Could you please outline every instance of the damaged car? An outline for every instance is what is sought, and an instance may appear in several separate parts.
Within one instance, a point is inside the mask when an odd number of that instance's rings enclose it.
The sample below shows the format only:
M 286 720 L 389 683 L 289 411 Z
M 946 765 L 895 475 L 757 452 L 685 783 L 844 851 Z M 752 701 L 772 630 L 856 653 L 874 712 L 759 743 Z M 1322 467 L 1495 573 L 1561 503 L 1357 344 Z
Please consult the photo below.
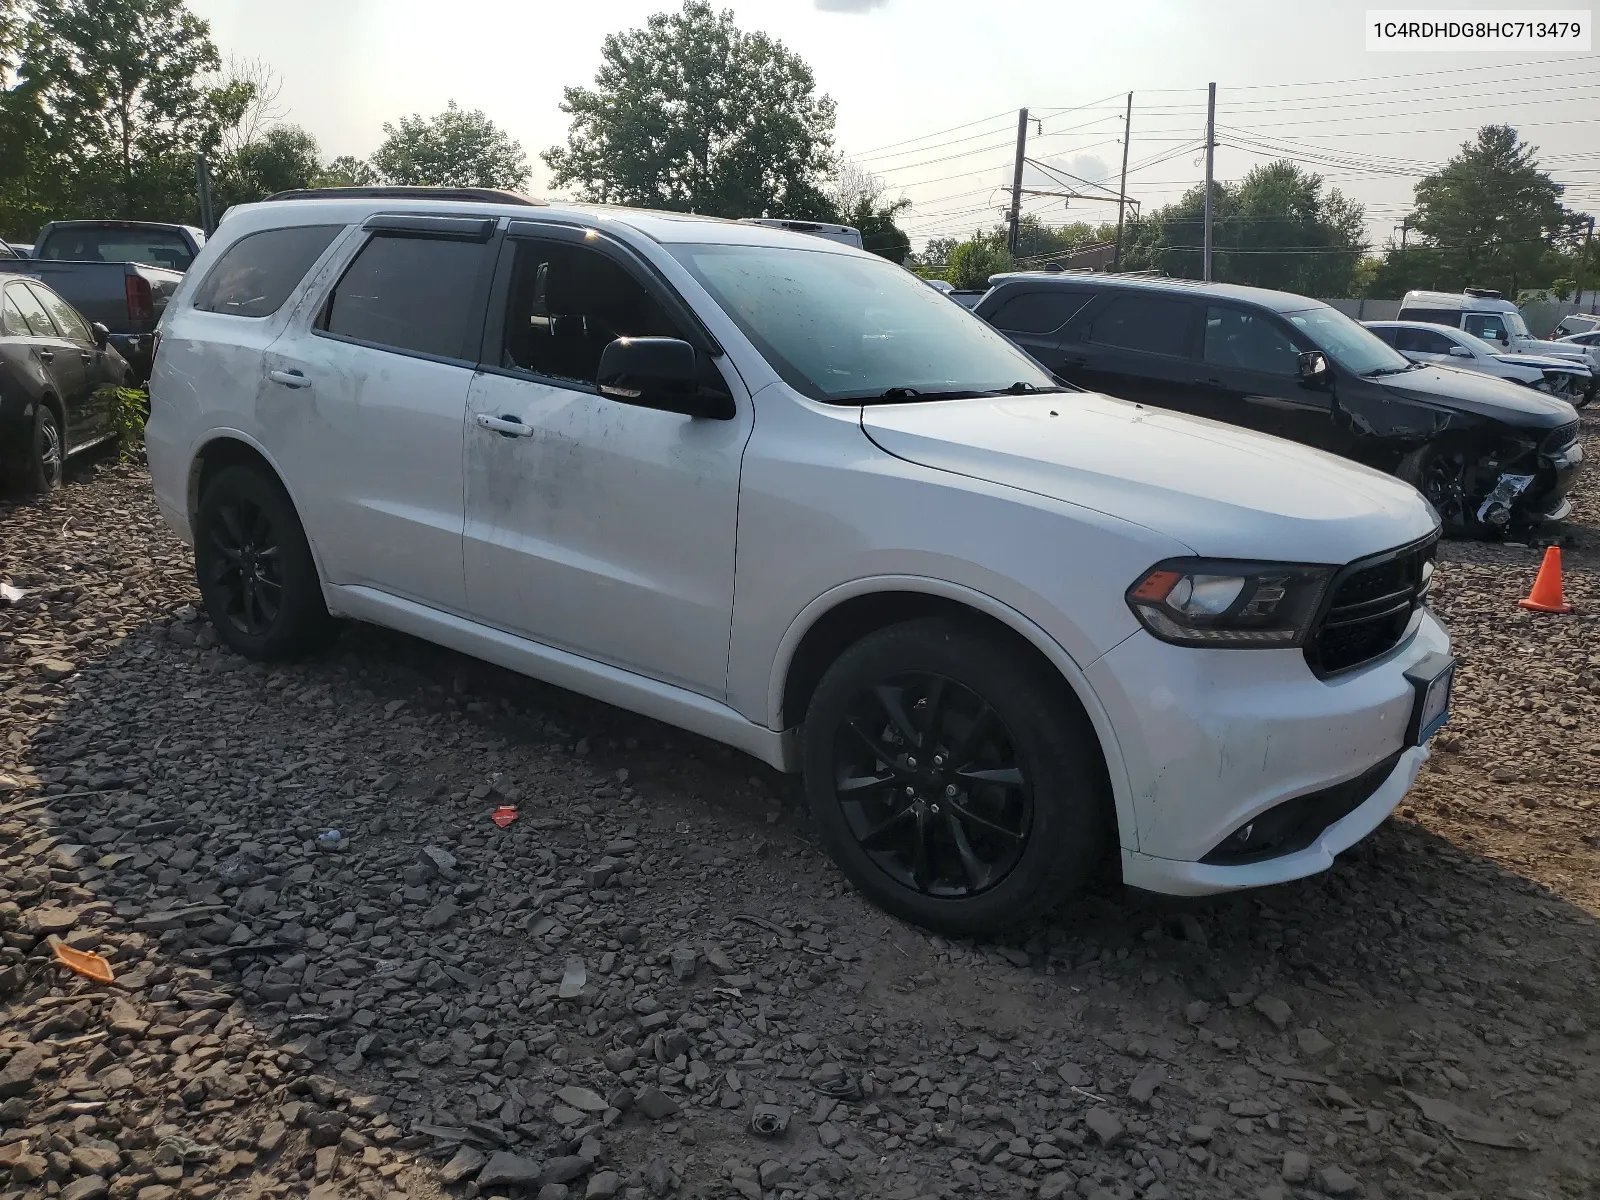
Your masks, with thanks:
M 1570 493 L 1584 463 L 1576 410 L 1564 400 L 1500 379 L 1412 361 L 1333 307 L 1303 296 L 1257 288 L 1171 279 L 1017 273 L 997 276 L 975 311 L 1059 377 L 1086 389 L 1284 437 L 1392 473 L 1424 493 L 1450 532 L 1481 537 L 1567 517 Z

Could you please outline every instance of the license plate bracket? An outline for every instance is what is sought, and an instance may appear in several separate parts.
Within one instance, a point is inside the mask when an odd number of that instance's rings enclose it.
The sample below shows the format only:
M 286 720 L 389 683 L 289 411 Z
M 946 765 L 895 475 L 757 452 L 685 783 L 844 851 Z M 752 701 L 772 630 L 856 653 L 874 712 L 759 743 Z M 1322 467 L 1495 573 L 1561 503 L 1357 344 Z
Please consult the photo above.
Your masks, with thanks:
M 1456 662 L 1449 654 L 1431 653 L 1406 671 L 1405 677 L 1413 686 L 1415 694 L 1406 741 L 1407 746 L 1420 746 L 1440 730 L 1448 720 L 1451 693 Z

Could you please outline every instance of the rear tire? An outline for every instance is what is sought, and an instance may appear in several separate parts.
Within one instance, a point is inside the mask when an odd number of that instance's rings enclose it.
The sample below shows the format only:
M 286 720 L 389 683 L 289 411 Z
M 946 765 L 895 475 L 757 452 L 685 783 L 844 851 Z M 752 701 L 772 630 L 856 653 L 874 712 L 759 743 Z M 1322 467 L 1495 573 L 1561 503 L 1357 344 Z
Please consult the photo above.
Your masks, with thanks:
M 194 534 L 197 581 L 208 612 L 221 640 L 244 657 L 268 661 L 294 658 L 325 644 L 337 629 L 323 601 L 319 576 L 302 526 L 290 500 L 280 484 L 254 467 L 239 465 L 224 468 L 208 483 L 196 516 Z
M 909 622 L 873 633 L 846 651 L 824 675 L 810 703 L 802 736 L 805 784 L 814 818 L 832 857 L 853 883 L 880 907 L 915 924 L 959 937 L 993 933 L 1046 912 L 1094 876 L 1111 830 L 1109 792 L 1095 736 L 1063 680 L 1000 637 L 942 617 Z
M 56 491 L 62 486 L 66 456 L 65 434 L 59 418 L 49 404 L 41 401 L 35 405 L 33 421 L 27 440 L 9 464 L 6 474 L 11 478 L 14 489 L 25 495 L 36 495 Z

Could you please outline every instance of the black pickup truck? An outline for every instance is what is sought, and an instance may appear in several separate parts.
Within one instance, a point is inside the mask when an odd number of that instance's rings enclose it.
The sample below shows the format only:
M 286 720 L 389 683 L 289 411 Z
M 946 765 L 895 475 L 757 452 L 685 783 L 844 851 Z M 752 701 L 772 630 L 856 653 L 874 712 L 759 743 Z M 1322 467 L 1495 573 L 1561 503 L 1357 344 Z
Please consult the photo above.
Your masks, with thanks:
M 206 238 L 200 229 L 177 224 L 137 221 L 87 220 L 50 222 L 41 230 L 31 258 L 0 258 L 0 272 L 20 273 L 43 281 L 71 303 L 87 322 L 104 324 L 110 331 L 110 342 L 128 362 L 141 381 L 149 375 L 154 331 L 168 300 Z

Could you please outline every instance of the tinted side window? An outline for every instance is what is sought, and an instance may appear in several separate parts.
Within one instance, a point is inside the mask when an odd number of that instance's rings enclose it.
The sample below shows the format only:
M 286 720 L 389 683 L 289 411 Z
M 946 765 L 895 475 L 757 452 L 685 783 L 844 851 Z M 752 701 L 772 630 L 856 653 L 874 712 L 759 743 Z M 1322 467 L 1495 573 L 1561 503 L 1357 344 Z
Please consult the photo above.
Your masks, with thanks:
M 1391 346 L 1396 345 L 1396 336 L 1398 331 L 1392 327 L 1378 327 L 1369 329 L 1372 333 L 1383 341 Z
M 1484 339 L 1495 340 L 1504 340 L 1506 336 L 1506 328 L 1502 315 L 1495 313 L 1467 313 L 1463 319 L 1462 326 L 1466 331 Z
M 1051 332 L 1059 328 L 1082 308 L 1092 297 L 1092 293 L 1063 289 L 1054 289 L 1017 295 L 1003 303 L 989 319 L 996 328 L 1010 332 L 1040 334 Z
M 476 300 L 487 256 L 487 245 L 474 242 L 416 237 L 378 235 L 366 244 L 340 279 L 328 303 L 322 327 L 329 332 L 363 342 L 445 358 L 475 360 L 481 325 Z
M 1285 331 L 1267 314 L 1225 307 L 1209 307 L 1207 313 L 1204 352 L 1205 361 L 1215 365 L 1283 376 L 1295 376 L 1298 371 L 1298 352 Z
M 1410 308 L 1403 308 L 1398 315 L 1398 320 L 1445 325 L 1452 327 L 1461 327 L 1461 315 L 1458 310 Z
M 32 334 L 24 315 L 8 291 L 5 297 L 3 312 L 3 322 L 4 332 L 10 336 L 28 337 Z
M 1446 336 L 1435 331 L 1423 329 L 1400 329 L 1395 343 L 1396 348 L 1404 352 L 1438 354 L 1448 354 L 1454 343 Z
M 266 317 L 277 311 L 343 226 L 339 225 L 316 225 L 267 230 L 247 235 L 228 248 L 196 288 L 192 305 L 196 309 L 246 317 Z
M 1193 310 L 1188 302 L 1149 295 L 1118 295 L 1094 318 L 1086 336 L 1087 341 L 1104 345 L 1179 357 L 1187 356 L 1189 319 Z
M 70 304 L 48 287 L 36 285 L 23 285 L 35 296 L 49 313 L 64 336 L 86 346 L 93 345 L 93 337 L 88 327 Z
M 60 336 L 49 315 L 32 291 L 24 285 L 18 284 L 7 289 L 7 299 L 17 307 L 25 319 L 32 336 L 53 338 Z
M 638 280 L 613 259 L 593 249 L 567 242 L 517 240 L 500 365 L 554 378 L 595 384 L 602 350 L 615 338 L 629 336 L 683 337 L 682 332 Z

